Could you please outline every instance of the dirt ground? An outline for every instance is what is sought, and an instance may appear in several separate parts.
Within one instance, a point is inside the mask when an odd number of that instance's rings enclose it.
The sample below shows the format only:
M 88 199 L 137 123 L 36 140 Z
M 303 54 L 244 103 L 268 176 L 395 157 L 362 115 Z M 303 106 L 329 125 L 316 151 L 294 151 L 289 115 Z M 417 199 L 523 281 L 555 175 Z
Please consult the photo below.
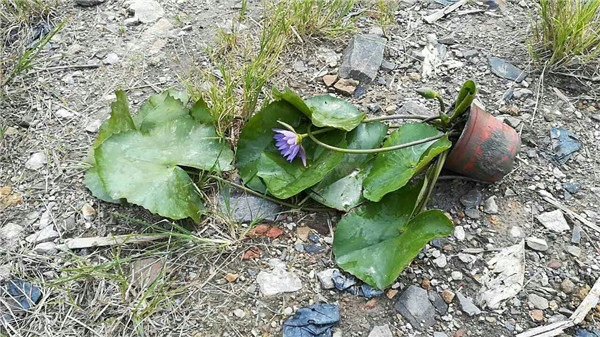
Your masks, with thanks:
M 277 239 L 261 238 L 239 240 L 239 228 L 216 217 L 198 228 L 182 223 L 202 238 L 235 242 L 227 247 L 170 240 L 137 245 L 64 251 L 49 255 L 36 253 L 26 237 L 38 231 L 41 220 L 53 224 L 58 234 L 55 244 L 71 238 L 149 232 L 153 230 L 134 218 L 168 229 L 168 223 L 137 206 L 108 204 L 95 199 L 84 186 L 85 160 L 101 120 L 107 119 L 116 88 L 127 90 L 131 105 L 138 107 L 148 96 L 168 88 L 183 88 L 178 75 L 184 76 L 193 67 L 207 66 L 203 49 L 213 43 L 217 28 L 239 13 L 238 0 L 160 0 L 165 16 L 155 23 L 124 25 L 128 16 L 121 0 L 109 0 L 94 7 L 82 7 L 65 0 L 56 19 L 69 18 L 63 30 L 54 38 L 34 69 L 10 85 L 0 104 L 0 124 L 9 127 L 0 146 L 0 186 L 10 186 L 15 194 L 22 195 L 22 204 L 0 209 L 0 228 L 15 223 L 25 229 L 16 243 L 0 246 L 0 286 L 10 279 L 26 279 L 42 288 L 42 301 L 0 331 L 3 336 L 282 336 L 282 323 L 298 309 L 319 302 L 339 304 L 341 319 L 334 329 L 334 336 L 367 336 L 375 326 L 387 324 L 395 336 L 433 336 L 436 331 L 451 336 L 510 336 L 567 315 L 575 309 L 600 276 L 599 233 L 564 211 L 570 230 L 559 234 L 542 226 L 535 216 L 557 208 L 543 199 L 539 191 L 551 193 L 565 207 L 592 224 L 599 224 L 600 191 L 599 148 L 600 138 L 599 83 L 583 78 L 544 72 L 533 64 L 527 50 L 533 5 L 526 1 L 508 1 L 504 10 L 487 10 L 475 1 L 430 25 L 421 18 L 442 6 L 432 1 L 402 1 L 395 15 L 396 25 L 389 29 L 384 59 L 397 64 L 393 71 L 382 70 L 361 98 L 350 98 L 354 104 L 373 115 L 397 112 L 412 101 L 437 112 L 434 102 L 422 100 L 414 91 L 423 85 L 436 89 L 446 98 L 454 97 L 464 80 L 473 79 L 481 89 L 478 97 L 488 112 L 509 122 L 522 136 L 521 153 L 513 171 L 499 182 L 489 185 L 450 177 L 439 182 L 429 206 L 446 211 L 465 232 L 429 244 L 391 289 L 371 300 L 342 291 L 323 289 L 315 274 L 335 266 L 331 246 L 331 233 L 341 213 L 282 213 L 272 225 L 284 229 Z M 545 240 L 549 248 L 545 252 L 527 248 L 525 256 L 525 284 L 520 293 L 496 309 L 480 307 L 482 313 L 469 317 L 455 298 L 445 315 L 436 315 L 436 325 L 421 332 L 409 326 L 393 307 L 403 290 L 412 285 L 427 287 L 439 293 L 446 289 L 475 300 L 482 289 L 481 277 L 498 248 L 507 247 L 533 237 Z M 314 40 L 287 51 L 281 73 L 273 84 L 280 88 L 288 86 L 305 96 L 335 91 L 323 84 L 322 73 L 336 74 L 348 39 Z M 269 270 L 268 258 L 279 258 L 303 281 L 300 291 L 267 297 L 261 294 L 255 277 L 262 270 Z M 462 62 L 462 67 L 440 66 L 430 78 L 421 77 L 421 62 L 414 52 L 423 49 L 430 33 L 439 40 L 452 35 L 456 43 L 447 46 L 447 59 Z M 148 296 L 127 281 L 133 261 L 149 258 L 167 266 L 155 291 Z M 582 146 L 567 163 L 557 166 L 552 160 L 551 128 L 563 128 L 573 133 Z M 493 75 L 487 59 L 491 56 L 503 58 L 529 73 L 524 82 L 518 83 Z M 484 201 L 495 195 L 498 214 L 486 214 L 476 206 L 477 214 L 466 214 L 461 198 L 474 189 Z M 305 243 L 297 234 L 297 227 L 310 226 L 325 250 L 315 255 L 297 250 L 297 245 Z M 538 319 L 529 295 L 535 293 L 550 302 Z M 359 32 L 368 33 L 378 22 L 366 16 L 358 19 Z M 26 164 L 35 153 L 43 153 L 46 159 L 37 169 L 26 168 Z M 600 328 L 594 307 L 581 327 Z M 341 57 L 332 66 L 322 57 L 325 47 Z M 246 260 L 241 258 L 251 247 L 258 247 L 261 253 L 258 259 Z M 260 2 L 250 1 L 250 16 L 260 21 Z M 502 98 L 511 87 L 521 94 L 506 102 Z M 573 227 L 581 227 L 581 242 L 572 243 Z M 84 217 L 81 210 L 88 203 L 98 214 Z M 449 262 L 442 268 L 433 261 L 442 254 Z M 303 60 L 307 69 L 299 72 L 294 62 Z M 564 280 L 574 283 L 574 289 L 565 289 Z M 232 283 L 224 277 L 228 274 L 238 274 Z

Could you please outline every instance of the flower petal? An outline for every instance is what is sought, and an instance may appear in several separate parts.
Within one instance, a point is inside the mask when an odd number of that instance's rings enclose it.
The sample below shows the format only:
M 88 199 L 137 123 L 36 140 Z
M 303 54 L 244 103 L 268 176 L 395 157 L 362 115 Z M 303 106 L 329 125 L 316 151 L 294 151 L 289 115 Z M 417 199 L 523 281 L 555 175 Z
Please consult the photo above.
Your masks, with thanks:
M 306 154 L 303 148 L 301 146 L 299 151 L 302 162 L 304 167 L 308 166 L 307 165 L 306 160 Z
M 300 149 L 300 147 L 298 146 L 296 146 L 292 148 L 292 153 L 289 155 L 288 160 L 290 162 L 295 158 L 298 153 Z

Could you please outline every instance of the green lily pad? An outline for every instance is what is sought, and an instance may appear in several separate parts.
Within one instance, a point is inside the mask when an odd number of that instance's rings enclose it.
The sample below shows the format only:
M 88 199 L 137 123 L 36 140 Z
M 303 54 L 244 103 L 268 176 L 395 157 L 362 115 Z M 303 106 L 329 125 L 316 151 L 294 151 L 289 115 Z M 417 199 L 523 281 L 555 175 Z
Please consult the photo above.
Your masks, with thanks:
M 293 105 L 308 117 L 309 117 L 315 126 L 320 127 L 331 127 L 347 131 L 350 131 L 357 127 L 366 115 L 349 102 L 329 95 L 322 95 L 316 96 L 303 100 L 295 93 L 286 87 L 286 91 L 282 93 L 274 89 L 273 94 L 276 99 L 284 100 Z
M 428 242 L 435 238 L 444 237 L 451 234 L 453 230 L 453 225 L 451 221 L 443 212 L 436 210 L 429 211 L 419 214 L 411 220 L 417 197 L 422 187 L 420 183 L 408 185 L 397 191 L 387 195 L 378 203 L 371 203 L 361 206 L 344 216 L 338 224 L 334 237 L 333 248 L 337 264 L 343 269 L 370 285 L 382 289 L 392 284 L 400 274 L 411 262 Z
M 152 128 L 166 121 L 175 119 L 186 116 L 190 113 L 186 106 L 189 100 L 188 96 L 172 90 L 169 90 L 159 94 L 151 96 L 140 108 L 137 114 L 133 118 L 136 128 L 142 132 L 146 132 Z
M 200 124 L 187 116 L 158 124 L 146 133 L 135 131 L 121 132 L 104 141 L 95 151 L 95 158 L 98 174 L 110 198 L 115 199 L 125 198 L 130 202 L 142 206 L 155 213 L 174 219 L 190 217 L 197 221 L 203 210 L 202 201 L 190 178 L 182 167 L 190 167 L 203 170 L 221 171 L 230 170 L 233 153 L 225 143 L 219 141 L 212 126 Z
M 269 193 L 278 198 L 283 199 L 289 198 L 318 183 L 330 172 L 338 166 L 344 158 L 344 153 L 327 150 L 308 139 L 304 139 L 303 146 L 306 152 L 307 164 L 306 168 L 298 158 L 290 163 L 283 158 L 275 146 L 275 142 L 273 140 L 270 145 L 262 154 L 258 166 L 257 175 L 262 179 L 266 186 Z M 335 130 L 327 133 L 322 136 L 323 141 L 339 147 L 346 147 L 345 132 Z
M 106 139 L 117 133 L 136 129 L 136 127 L 130 113 L 127 97 L 124 91 L 120 90 L 115 93 L 117 100 L 111 104 L 111 109 L 110 118 L 104 121 L 99 128 L 98 136 L 93 147 L 97 147 Z
M 343 161 L 317 185 L 311 189 L 311 197 L 315 200 L 329 207 L 343 211 L 347 211 L 356 206 L 363 200 L 362 195 L 362 187 L 363 181 L 372 166 L 372 162 L 369 161 L 375 156 L 371 154 L 346 154 Z M 348 149 L 367 149 L 376 148 L 380 146 L 387 132 L 388 127 L 384 123 L 378 122 L 359 124 L 356 128 L 347 134 Z
M 238 141 L 236 155 L 238 171 L 243 182 L 249 187 L 262 193 L 266 192 L 266 187 L 261 178 L 257 176 L 258 166 L 263 152 L 269 149 L 276 149 L 274 143 L 273 137 L 274 135 L 273 128 L 282 128 L 278 121 L 284 122 L 295 128 L 299 127 L 304 117 L 302 113 L 292 105 L 284 101 L 277 101 L 271 103 L 254 115 L 246 124 L 242 130 Z
M 439 139 L 402 149 L 381 153 L 375 158 L 373 167 L 364 181 L 363 188 L 363 195 L 366 199 L 377 202 L 386 194 L 402 187 L 408 183 L 412 177 L 422 169 L 434 158 L 452 145 L 446 136 Z M 402 125 L 398 130 L 394 132 L 388 137 L 383 146 L 387 147 L 411 142 L 440 135 L 442 133 L 432 126 L 422 123 L 411 123 Z

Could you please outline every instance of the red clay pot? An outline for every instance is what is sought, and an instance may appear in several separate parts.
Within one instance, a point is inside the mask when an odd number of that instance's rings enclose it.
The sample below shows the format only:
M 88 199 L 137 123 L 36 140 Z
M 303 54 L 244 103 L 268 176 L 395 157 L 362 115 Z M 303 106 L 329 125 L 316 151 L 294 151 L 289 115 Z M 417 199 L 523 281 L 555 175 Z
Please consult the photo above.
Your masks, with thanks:
M 466 125 L 460 137 L 449 154 L 445 164 L 446 168 L 463 175 L 483 181 L 494 182 L 500 179 L 507 174 L 512 171 L 515 158 L 519 151 L 521 143 L 519 135 L 513 128 L 497 119 L 476 105 L 472 103 Z

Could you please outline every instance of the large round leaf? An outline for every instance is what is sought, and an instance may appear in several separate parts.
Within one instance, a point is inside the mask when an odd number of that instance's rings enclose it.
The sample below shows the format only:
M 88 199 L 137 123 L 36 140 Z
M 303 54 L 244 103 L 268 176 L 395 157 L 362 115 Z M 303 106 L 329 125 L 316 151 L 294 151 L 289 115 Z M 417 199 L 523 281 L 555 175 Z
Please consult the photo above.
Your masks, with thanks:
M 440 139 L 428 142 L 402 149 L 381 153 L 375 158 L 373 167 L 364 181 L 364 186 L 363 196 L 367 199 L 373 201 L 379 201 L 386 194 L 402 187 L 416 174 L 426 166 L 433 158 L 449 148 L 451 144 L 446 135 Z M 386 147 L 403 144 L 440 135 L 442 133 L 432 126 L 422 123 L 411 123 L 402 125 L 399 129 L 391 134 L 382 146 Z
M 375 155 L 363 154 L 346 154 L 343 161 L 317 185 L 311 189 L 311 197 L 315 200 L 329 207 L 344 211 L 347 211 L 357 205 L 363 200 L 362 195 L 362 184 L 372 165 L 370 161 Z M 380 146 L 387 132 L 387 126 L 380 122 L 373 122 L 359 125 L 346 136 L 348 144 L 347 148 L 352 149 L 367 149 L 376 148 Z
M 351 103 L 341 99 L 328 95 L 322 95 L 316 96 L 303 100 L 295 93 L 286 87 L 286 91 L 282 93 L 274 89 L 273 92 L 276 99 L 284 100 L 295 106 L 299 110 L 311 119 L 312 123 L 318 127 L 331 127 L 347 131 L 350 131 L 357 127 L 367 114 L 360 111 Z
M 275 149 L 273 138 L 274 133 L 272 128 L 282 128 L 278 121 L 284 122 L 294 127 L 299 127 L 304 115 L 292 105 L 284 101 L 279 101 L 271 103 L 257 113 L 247 122 L 242 131 L 237 146 L 236 156 L 239 173 L 244 183 L 249 187 L 262 193 L 266 192 L 266 187 L 257 175 L 259 162 L 264 151 L 270 148 Z
M 185 108 L 190 98 L 186 95 L 173 90 L 169 90 L 159 94 L 151 96 L 140 108 L 138 112 L 134 115 L 133 120 L 137 129 L 143 132 L 146 132 L 152 128 L 164 122 L 186 116 L 189 114 L 189 109 Z
M 449 218 L 440 211 L 436 210 L 421 213 L 409 221 L 413 213 L 417 197 L 422 187 L 422 183 L 407 186 L 395 192 L 388 194 L 378 203 L 369 203 L 354 210 L 343 217 L 338 224 L 334 237 L 333 248 L 337 264 L 343 269 L 372 286 L 382 289 L 392 284 L 404 269 L 430 240 L 451 234 L 453 230 L 453 225 Z
M 197 221 L 203 208 L 201 200 L 193 185 L 192 181 L 182 167 L 191 167 L 204 170 L 230 170 L 233 154 L 227 145 L 219 140 L 212 126 L 200 124 L 187 116 L 158 124 L 146 133 L 135 131 L 122 132 L 107 139 L 95 150 L 95 158 L 98 174 L 109 196 L 114 199 L 126 198 L 130 202 L 140 205 L 158 214 L 175 219 L 190 217 Z
M 289 198 L 318 183 L 330 172 L 340 164 L 344 157 L 343 153 L 327 150 L 308 139 L 304 139 L 303 146 L 306 151 L 307 163 L 306 168 L 298 158 L 291 163 L 287 162 L 276 149 L 274 141 L 268 146 L 262 154 L 259 162 L 257 175 L 263 180 L 266 185 L 268 192 L 278 198 L 283 199 Z M 328 143 L 340 147 L 346 147 L 345 132 L 335 130 L 327 133 L 322 136 L 322 140 Z

